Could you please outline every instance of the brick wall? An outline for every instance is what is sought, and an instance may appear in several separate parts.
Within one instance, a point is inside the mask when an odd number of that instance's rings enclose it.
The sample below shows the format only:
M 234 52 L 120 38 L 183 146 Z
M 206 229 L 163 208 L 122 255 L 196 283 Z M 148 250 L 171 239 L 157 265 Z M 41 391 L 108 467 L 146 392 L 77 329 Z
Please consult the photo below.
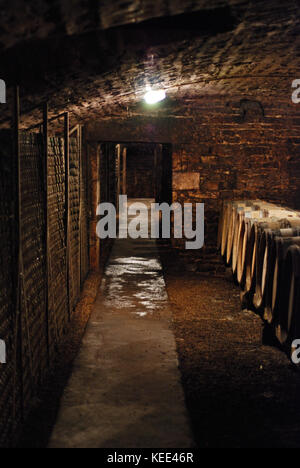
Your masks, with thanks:
M 193 101 L 177 110 L 177 115 L 167 114 L 162 107 L 156 116 L 146 114 L 135 118 L 107 120 L 95 122 L 87 127 L 87 137 L 91 140 L 138 141 L 171 143 L 173 154 L 173 201 L 183 201 L 205 202 L 206 215 L 206 246 L 215 245 L 218 218 L 223 199 L 261 198 L 278 203 L 286 204 L 292 207 L 300 208 L 300 162 L 299 158 L 300 142 L 299 134 L 300 124 L 300 107 L 292 103 L 290 87 L 283 91 L 283 96 L 274 97 L 261 102 L 253 98 L 246 99 L 242 96 L 232 97 L 204 97 Z

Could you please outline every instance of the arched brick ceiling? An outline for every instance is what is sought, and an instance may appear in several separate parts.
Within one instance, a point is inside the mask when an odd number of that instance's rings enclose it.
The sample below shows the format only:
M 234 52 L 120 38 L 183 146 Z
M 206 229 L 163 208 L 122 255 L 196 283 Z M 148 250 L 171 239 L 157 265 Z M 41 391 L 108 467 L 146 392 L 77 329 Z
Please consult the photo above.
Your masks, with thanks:
M 138 23 L 154 18 L 176 15 L 183 13 L 227 6 L 230 2 L 231 6 L 243 3 L 239 0 L 215 0 L 211 1 L 203 0 L 96 0 L 33 0 L 27 1 L 12 0 L 8 1 L 1 1 L 0 21 L 1 25 L 0 36 L 0 48 L 9 48 L 22 41 L 34 38 L 42 39 L 63 35 L 72 36 L 98 29 L 103 30 L 122 25 Z
M 21 85 L 22 125 L 26 128 L 41 118 L 40 110 L 32 110 L 43 101 L 48 100 L 51 114 L 59 113 L 66 109 L 70 111 L 72 121 L 84 122 L 89 120 L 147 114 L 171 115 L 181 117 L 193 112 L 194 105 L 206 96 L 253 97 L 260 99 L 289 99 L 292 80 L 300 77 L 299 32 L 300 21 L 297 1 L 262 0 L 253 2 L 238 0 L 227 1 L 213 0 L 209 2 L 188 0 L 174 1 L 169 0 L 113 2 L 109 1 L 99 2 L 68 1 L 54 2 L 36 1 L 28 3 L 14 0 L 1 10 L 0 41 L 2 45 L 1 60 L 1 77 L 10 85 L 17 83 Z M 145 108 L 141 102 L 147 83 L 167 89 L 168 99 L 159 111 Z M 1 107 L 0 125 L 9 126 L 10 110 L 7 104 Z M 9 88 L 8 103 L 12 97 Z

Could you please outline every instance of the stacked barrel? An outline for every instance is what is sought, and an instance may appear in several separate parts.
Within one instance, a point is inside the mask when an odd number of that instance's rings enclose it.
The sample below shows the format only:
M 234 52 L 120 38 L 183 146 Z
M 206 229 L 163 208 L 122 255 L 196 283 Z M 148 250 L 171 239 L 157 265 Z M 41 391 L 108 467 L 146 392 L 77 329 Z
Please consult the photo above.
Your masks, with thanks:
M 272 327 L 280 343 L 290 351 L 294 339 L 300 339 L 300 212 L 259 200 L 246 200 L 241 201 L 232 201 L 224 203 L 220 219 L 218 237 L 218 247 L 227 265 L 231 267 L 234 277 L 241 287 L 243 295 L 249 306 L 255 309 Z

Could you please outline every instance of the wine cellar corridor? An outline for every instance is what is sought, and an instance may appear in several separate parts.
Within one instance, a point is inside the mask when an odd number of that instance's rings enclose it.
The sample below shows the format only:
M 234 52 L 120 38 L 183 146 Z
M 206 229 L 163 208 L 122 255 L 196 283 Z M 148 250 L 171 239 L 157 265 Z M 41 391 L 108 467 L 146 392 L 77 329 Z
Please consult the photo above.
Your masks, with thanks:
M 300 18 L 298 2 L 230 0 L 143 0 L 84 2 L 70 0 L 3 2 L 0 17 L 0 448 L 182 449 L 184 455 L 203 448 L 300 448 Z

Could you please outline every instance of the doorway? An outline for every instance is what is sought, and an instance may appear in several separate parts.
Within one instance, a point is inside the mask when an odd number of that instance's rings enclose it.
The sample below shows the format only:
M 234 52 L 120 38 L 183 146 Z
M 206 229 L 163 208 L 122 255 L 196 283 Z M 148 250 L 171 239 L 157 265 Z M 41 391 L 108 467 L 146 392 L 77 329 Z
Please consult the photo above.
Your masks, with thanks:
M 120 143 L 115 146 L 116 162 L 116 195 L 126 195 L 131 199 L 153 199 L 159 203 L 166 202 L 171 204 L 172 200 L 172 147 L 168 144 L 132 143 L 122 144 Z

